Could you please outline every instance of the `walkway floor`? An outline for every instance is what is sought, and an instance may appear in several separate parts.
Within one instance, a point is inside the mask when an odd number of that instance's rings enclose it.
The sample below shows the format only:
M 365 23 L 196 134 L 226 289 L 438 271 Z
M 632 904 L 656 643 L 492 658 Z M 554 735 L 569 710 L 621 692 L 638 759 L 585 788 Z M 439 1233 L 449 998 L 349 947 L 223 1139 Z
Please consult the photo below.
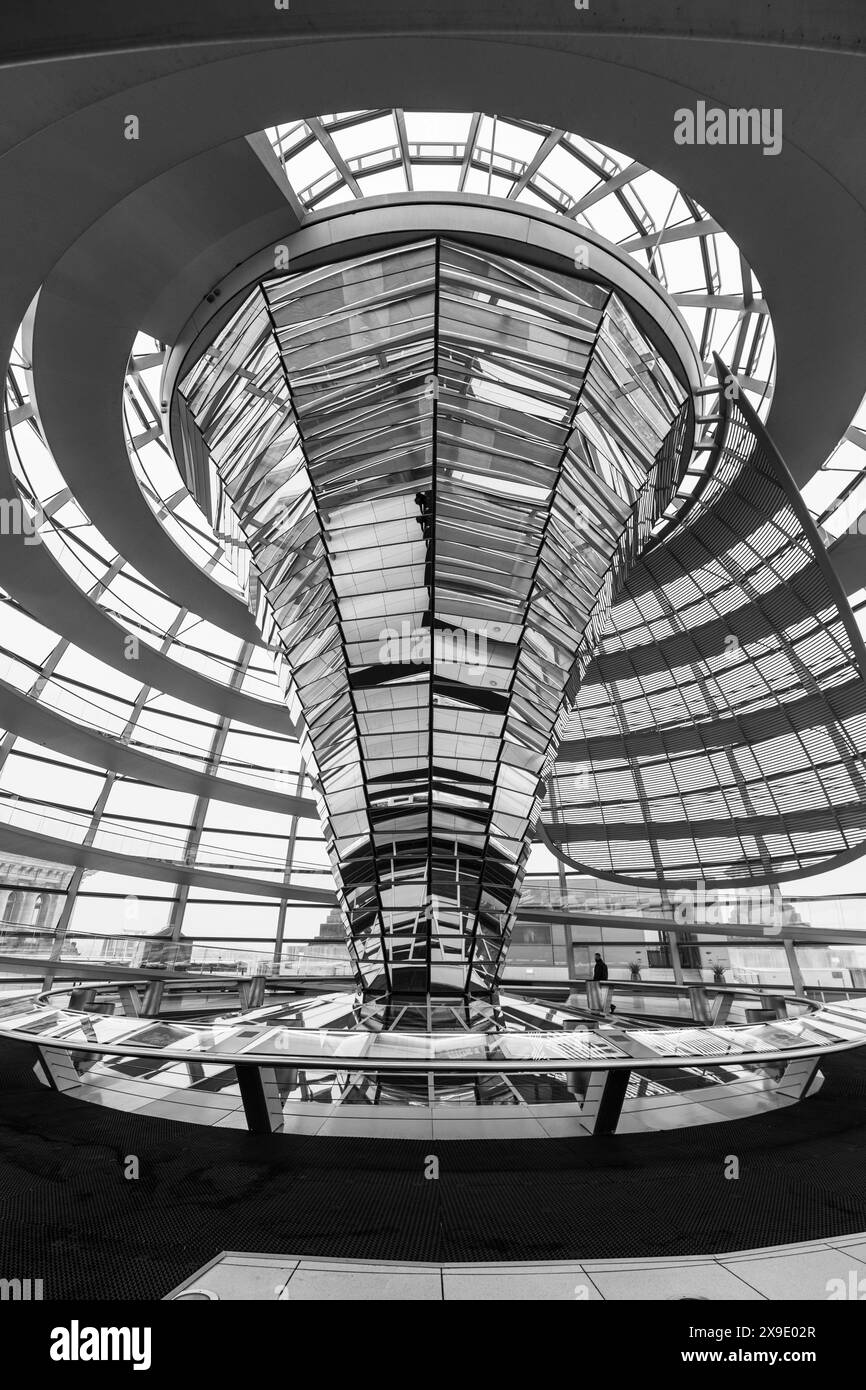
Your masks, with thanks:
M 299 1257 L 225 1252 L 170 1294 L 172 1298 L 204 1300 L 307 1301 L 617 1301 L 630 1300 L 673 1301 L 814 1301 L 860 1299 L 866 1287 L 866 1233 L 836 1241 L 785 1245 L 715 1257 L 627 1261 L 460 1263 L 447 1264 L 325 1260 Z
M 588 1141 L 450 1141 L 438 1147 L 439 1178 L 427 1178 L 429 1144 L 406 1141 L 254 1137 L 113 1111 L 65 1098 L 37 1085 L 25 1046 L 2 1041 L 0 1048 L 0 1277 L 43 1278 L 45 1298 L 161 1298 L 225 1250 L 333 1260 L 578 1262 L 713 1255 L 784 1243 L 833 1239 L 866 1231 L 866 1056 L 863 1051 L 840 1055 L 827 1064 L 827 1082 L 818 1095 L 800 1105 L 767 1116 L 669 1133 Z

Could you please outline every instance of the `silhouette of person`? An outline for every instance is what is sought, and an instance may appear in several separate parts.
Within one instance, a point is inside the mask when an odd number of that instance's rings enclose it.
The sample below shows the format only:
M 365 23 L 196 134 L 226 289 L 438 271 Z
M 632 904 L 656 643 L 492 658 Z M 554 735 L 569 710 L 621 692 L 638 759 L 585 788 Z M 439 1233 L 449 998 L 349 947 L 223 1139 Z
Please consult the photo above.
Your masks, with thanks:
M 605 962 L 600 954 L 596 952 L 595 957 L 595 963 L 593 973 L 593 980 L 598 981 L 606 981 L 608 978 L 608 970 Z

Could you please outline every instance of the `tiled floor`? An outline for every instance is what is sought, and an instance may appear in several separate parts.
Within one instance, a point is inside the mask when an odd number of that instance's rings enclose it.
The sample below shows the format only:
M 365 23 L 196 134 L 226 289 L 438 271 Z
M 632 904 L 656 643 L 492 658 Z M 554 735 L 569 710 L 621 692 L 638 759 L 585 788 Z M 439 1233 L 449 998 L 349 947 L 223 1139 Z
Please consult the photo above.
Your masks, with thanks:
M 774 1247 L 725 1255 L 677 1259 L 568 1262 L 449 1264 L 324 1260 L 298 1257 L 225 1252 L 169 1295 L 227 1300 L 318 1301 L 366 1300 L 371 1301 L 635 1301 L 705 1300 L 710 1301 L 824 1301 L 832 1299 L 866 1297 L 866 1234 L 829 1241 Z

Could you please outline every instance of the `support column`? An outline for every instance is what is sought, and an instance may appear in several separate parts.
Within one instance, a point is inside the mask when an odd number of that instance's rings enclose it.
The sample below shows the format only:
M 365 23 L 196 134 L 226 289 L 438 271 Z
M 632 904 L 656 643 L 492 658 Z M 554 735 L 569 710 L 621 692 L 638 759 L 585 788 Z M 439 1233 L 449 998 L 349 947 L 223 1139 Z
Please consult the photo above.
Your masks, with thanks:
M 553 956 L 552 964 L 556 969 L 557 961 L 557 952 L 561 949 L 564 953 L 564 961 L 569 982 L 576 978 L 574 966 L 574 956 L 571 924 L 557 923 L 551 925 L 551 936 Z
M 783 943 L 793 984 L 794 994 L 804 998 L 806 988 L 797 957 L 795 944 L 792 938 L 784 938 Z
M 713 1020 L 707 991 L 703 985 L 691 984 L 688 988 L 692 1020 L 699 1024 L 707 1026 L 711 1024 Z
M 566 1072 L 566 1084 L 567 1088 L 581 1105 L 585 1101 L 591 1080 L 591 1072 L 583 1070 L 571 1070 Z
M 630 1077 L 630 1070 L 625 1068 L 607 1071 L 593 1129 L 593 1135 L 609 1135 L 615 1133 L 618 1124 Z
M 569 992 L 566 1002 L 568 1007 L 579 1008 L 583 1006 L 580 994 L 580 987 L 584 982 L 578 974 L 574 956 L 574 931 L 571 924 L 565 924 L 567 959 L 567 969 L 569 984 Z
M 74 1064 L 69 1052 L 61 1049 L 52 1049 L 36 1046 L 34 1051 L 42 1072 L 50 1088 L 60 1092 L 68 1092 L 78 1087 L 80 1083 L 79 1073 Z M 80 1070 L 86 1070 L 99 1059 L 94 1055 L 87 1063 L 79 1064 Z
M 253 1134 L 269 1134 L 277 1132 L 282 1128 L 283 1116 L 274 1068 L 256 1066 L 251 1064 L 236 1064 L 236 1071 L 244 1110 L 249 1132 Z
M 595 980 L 587 980 L 586 985 L 587 1008 L 593 1012 L 600 1013 L 606 1012 L 607 1000 L 606 994 L 603 993 L 603 982 Z
M 34 1070 L 39 1069 L 43 1075 L 49 1088 L 58 1091 L 61 1089 L 50 1064 L 47 1058 L 39 1046 L 34 1045 L 32 1050 L 35 1056 Z
M 74 871 L 67 887 L 64 905 L 54 931 L 54 937 L 49 954 L 49 960 L 57 961 L 61 960 L 66 934 L 78 892 L 80 888 L 84 871 L 78 867 Z M 56 971 L 49 966 L 42 977 L 42 988 L 45 992 L 54 986 Z M 100 797 L 93 815 L 98 814 L 103 798 Z M 106 779 L 107 784 L 112 783 L 110 774 Z M 87 836 L 84 843 L 88 843 Z
M 727 992 L 717 995 L 712 1015 L 712 1025 L 716 1027 L 724 1025 L 727 1021 L 729 1016 L 734 997 L 733 992 Z
M 145 1016 L 159 1016 L 165 984 L 163 980 L 153 980 L 147 983 L 140 1013 Z
M 281 974 L 285 932 L 288 910 L 288 900 L 284 897 L 280 902 L 274 948 L 274 969 L 277 976 Z M 299 817 L 294 816 L 291 821 L 289 830 L 284 877 L 284 886 L 290 885 L 292 880 L 293 867 L 298 830 Z M 306 773 L 306 764 L 301 758 L 293 793 L 301 797 L 304 793 L 304 784 Z
M 820 1077 L 819 1085 L 824 1083 L 819 1070 L 823 1057 L 795 1059 L 789 1062 L 777 1088 L 778 1092 L 793 1097 L 798 1100 L 805 1099 L 815 1083 Z
M 135 986 L 129 985 L 118 985 L 117 990 L 121 1002 L 123 1014 L 127 1016 L 139 1017 L 141 1012 L 141 1005 L 138 992 Z
M 666 933 L 673 971 L 675 984 L 681 986 L 685 983 L 684 980 L 679 948 L 678 938 L 676 932 L 670 930 Z

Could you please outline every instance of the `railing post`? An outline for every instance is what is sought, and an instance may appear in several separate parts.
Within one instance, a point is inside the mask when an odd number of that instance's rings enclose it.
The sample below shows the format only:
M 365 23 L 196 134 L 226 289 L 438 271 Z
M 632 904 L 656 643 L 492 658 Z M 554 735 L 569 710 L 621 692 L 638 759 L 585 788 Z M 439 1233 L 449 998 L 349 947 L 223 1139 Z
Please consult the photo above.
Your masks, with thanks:
M 566 1087 L 582 1106 L 585 1100 L 591 1079 L 591 1072 L 584 1070 L 571 1070 L 566 1072 Z
M 690 1003 L 692 1020 L 702 1025 L 710 1025 L 713 1020 L 708 996 L 705 987 L 701 984 L 691 984 L 687 986 Z
M 282 1128 L 283 1116 L 275 1074 L 273 1068 L 260 1067 L 250 1064 L 236 1064 L 236 1073 L 248 1128 L 251 1134 L 272 1134 Z
M 679 986 L 684 985 L 684 980 L 679 948 L 677 933 L 670 929 L 667 933 L 668 943 L 673 971 L 674 977 L 674 983 Z
M 565 937 L 566 959 L 567 974 L 569 982 L 576 981 L 579 977 L 575 962 L 574 953 L 573 928 L 569 923 L 564 926 Z
M 712 1014 L 712 1025 L 716 1027 L 724 1025 L 728 1020 L 734 997 L 733 992 L 720 992 L 716 999 Z
M 792 938 L 784 938 L 783 943 L 789 968 L 791 975 L 794 993 L 802 998 L 805 994 L 805 985 L 797 957 L 795 944 Z
M 141 1012 L 140 1002 L 137 989 L 132 985 L 118 985 L 117 989 L 124 1015 L 138 1017 Z
M 148 1017 L 159 1016 L 165 984 L 163 980 L 150 980 L 146 987 L 141 1007 L 141 1014 Z
M 249 982 L 248 1009 L 253 1010 L 261 1007 L 264 1001 L 266 979 L 266 975 L 261 971 L 257 971 Z
M 593 1128 L 593 1135 L 609 1135 L 615 1133 L 618 1125 L 630 1078 L 630 1070 L 625 1068 L 611 1069 L 606 1074 Z

